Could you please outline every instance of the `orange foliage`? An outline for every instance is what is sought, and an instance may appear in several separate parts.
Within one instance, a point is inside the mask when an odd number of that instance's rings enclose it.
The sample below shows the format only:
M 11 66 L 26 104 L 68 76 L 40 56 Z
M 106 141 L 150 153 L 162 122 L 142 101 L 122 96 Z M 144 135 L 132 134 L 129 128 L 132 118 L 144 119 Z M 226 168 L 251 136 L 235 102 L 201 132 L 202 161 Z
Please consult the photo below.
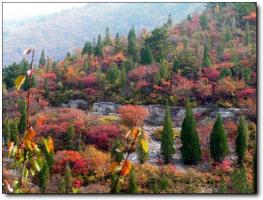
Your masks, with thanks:
M 125 106 L 121 106 L 118 111 L 119 112 L 124 123 L 128 126 L 133 127 L 140 126 L 143 124 L 144 120 L 149 114 L 149 113 L 148 109 L 141 106 L 127 105 L 123 105 Z

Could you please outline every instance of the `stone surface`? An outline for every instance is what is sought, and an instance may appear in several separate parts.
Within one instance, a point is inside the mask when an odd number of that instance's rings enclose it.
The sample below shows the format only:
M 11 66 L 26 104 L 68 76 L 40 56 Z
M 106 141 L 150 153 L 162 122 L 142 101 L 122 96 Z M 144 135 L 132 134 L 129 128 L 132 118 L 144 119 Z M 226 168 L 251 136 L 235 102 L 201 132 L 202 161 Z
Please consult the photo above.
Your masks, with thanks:
M 77 108 L 82 110 L 86 110 L 88 109 L 88 105 L 87 101 L 81 99 L 77 99 L 75 100 L 71 100 L 66 104 L 62 103 L 62 107 Z
M 113 102 L 101 102 L 97 103 L 94 103 L 92 108 L 92 112 L 94 112 L 106 115 L 110 113 L 116 113 L 118 108 L 119 108 L 119 105 Z

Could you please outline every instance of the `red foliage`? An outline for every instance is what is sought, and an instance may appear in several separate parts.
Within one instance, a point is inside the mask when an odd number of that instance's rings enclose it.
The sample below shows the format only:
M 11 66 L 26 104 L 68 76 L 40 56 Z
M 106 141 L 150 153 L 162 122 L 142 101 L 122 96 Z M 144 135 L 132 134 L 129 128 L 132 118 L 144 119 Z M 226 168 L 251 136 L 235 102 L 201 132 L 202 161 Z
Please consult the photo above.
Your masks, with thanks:
M 137 90 L 139 90 L 145 87 L 147 87 L 151 84 L 147 82 L 147 81 L 143 79 L 141 80 L 140 80 L 136 83 L 135 88 Z
M 67 163 L 68 162 L 71 168 L 73 176 L 74 175 L 85 175 L 88 171 L 87 165 L 84 159 L 79 152 L 75 151 L 72 151 L 65 150 L 61 151 L 58 151 L 55 156 L 54 159 L 55 162 L 53 166 L 53 170 L 55 173 L 59 173 L 64 174 L 65 172 L 65 167 Z
M 149 79 L 148 78 L 153 76 L 153 75 L 159 71 L 158 67 L 156 65 L 152 65 L 150 66 L 140 66 L 134 69 L 128 73 L 128 77 L 129 79 L 134 81 L 135 80 L 147 79 L 145 80 Z
M 144 120 L 149 114 L 149 113 L 148 109 L 141 106 L 127 105 L 123 105 L 125 106 L 121 106 L 118 111 L 121 115 L 121 117 L 124 123 L 129 126 L 132 127 L 139 126 L 143 125 Z
M 244 19 L 251 21 L 256 21 L 257 16 L 255 15 L 257 15 L 256 12 L 257 11 L 252 11 L 249 15 L 245 16 L 243 16 L 243 20 Z
M 211 81 L 217 81 L 218 77 L 220 73 L 219 70 L 218 70 L 215 68 L 203 68 L 202 71 L 203 76 L 207 78 Z
M 257 89 L 248 87 L 242 90 L 237 93 L 237 97 L 243 99 L 248 97 L 252 97 L 256 95 L 256 90 Z
M 204 100 L 208 97 L 212 95 L 212 87 L 209 83 L 208 79 L 206 78 L 204 78 L 196 82 L 195 86 L 194 84 L 194 90 L 195 88 L 196 95 L 199 99 Z
M 86 87 L 90 87 L 95 86 L 97 82 L 97 78 L 95 74 L 89 74 L 85 76 L 80 79 L 80 83 L 81 83 Z
M 232 139 L 234 139 L 236 136 L 237 126 L 235 122 L 231 120 L 227 120 L 226 122 L 225 120 L 224 126 L 228 133 L 228 136 Z
M 180 75 L 177 75 L 177 74 L 173 76 L 172 81 L 172 93 L 174 94 L 180 99 L 184 101 L 187 97 L 188 96 L 192 94 L 192 89 L 194 85 L 193 81 L 186 78 Z
M 213 169 L 221 171 L 226 172 L 231 172 L 233 168 L 233 162 L 230 160 L 223 160 L 222 163 L 220 163 L 216 162 L 212 163 L 212 168 L 215 168 Z
M 116 125 L 110 125 L 106 124 L 108 125 L 98 125 L 93 127 L 87 131 L 86 132 L 86 141 L 91 144 L 93 144 L 97 147 L 102 149 L 107 150 L 111 147 L 111 144 L 112 140 L 113 140 L 120 136 L 120 132 L 121 134 L 119 127 Z

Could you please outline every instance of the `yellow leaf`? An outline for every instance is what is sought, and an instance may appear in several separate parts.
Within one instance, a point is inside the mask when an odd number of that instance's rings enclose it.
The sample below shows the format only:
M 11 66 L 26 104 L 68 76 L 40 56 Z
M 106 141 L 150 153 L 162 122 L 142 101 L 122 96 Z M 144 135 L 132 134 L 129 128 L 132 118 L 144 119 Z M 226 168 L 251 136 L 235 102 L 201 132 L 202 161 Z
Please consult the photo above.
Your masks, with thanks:
M 21 90 L 20 89 L 22 85 L 25 81 L 25 76 L 21 75 L 20 75 L 16 78 L 15 82 L 15 86 L 17 90 Z
M 34 151 L 35 150 L 37 146 L 35 142 L 34 144 L 34 142 L 30 140 L 26 140 L 24 143 L 26 148 L 30 150 L 30 151 Z
M 49 135 L 47 139 L 43 139 L 43 142 L 45 146 L 48 153 L 53 152 L 54 152 L 54 144 L 53 140 Z
M 143 150 L 147 153 L 148 153 L 149 149 L 149 144 L 147 140 L 146 139 L 142 139 L 140 142 Z
M 9 142 L 8 145 L 8 152 L 10 153 L 12 150 L 14 146 L 14 142 Z
M 31 141 L 32 141 L 32 139 L 36 136 L 36 132 L 31 126 L 26 132 L 23 139 L 24 142 L 28 140 Z
M 123 176 L 126 176 L 128 173 L 129 175 L 129 173 L 131 169 L 131 162 L 128 160 L 126 160 L 123 165 L 123 167 L 120 174 Z

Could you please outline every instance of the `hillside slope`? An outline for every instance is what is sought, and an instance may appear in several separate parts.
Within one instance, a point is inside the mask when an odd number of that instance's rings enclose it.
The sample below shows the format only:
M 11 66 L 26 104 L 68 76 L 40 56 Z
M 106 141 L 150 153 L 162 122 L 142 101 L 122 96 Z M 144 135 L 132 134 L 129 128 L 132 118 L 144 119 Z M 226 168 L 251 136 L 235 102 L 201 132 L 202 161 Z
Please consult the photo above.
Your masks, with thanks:
M 46 54 L 56 59 L 62 59 L 68 50 L 74 47 L 82 47 L 83 43 L 88 39 L 91 40 L 99 34 L 104 34 L 105 30 L 105 27 L 109 27 L 113 36 L 118 32 L 122 35 L 126 35 L 131 26 L 134 25 L 136 30 L 141 30 L 144 28 L 149 30 L 164 23 L 167 19 L 170 13 L 174 22 L 179 22 L 189 14 L 195 12 L 200 13 L 204 8 L 204 4 L 198 3 L 185 4 L 177 3 L 120 3 L 110 3 L 98 4 L 90 3 L 82 7 L 74 8 L 70 10 L 62 11 L 61 13 L 49 15 L 38 19 L 27 20 L 27 23 L 19 23 L 18 27 L 7 28 L 10 27 L 6 21 L 4 24 L 4 57 L 3 55 L 4 65 L 8 64 L 14 61 L 20 61 L 22 53 L 25 48 L 34 47 L 38 50 L 37 57 L 39 56 L 41 49 L 45 49 Z

